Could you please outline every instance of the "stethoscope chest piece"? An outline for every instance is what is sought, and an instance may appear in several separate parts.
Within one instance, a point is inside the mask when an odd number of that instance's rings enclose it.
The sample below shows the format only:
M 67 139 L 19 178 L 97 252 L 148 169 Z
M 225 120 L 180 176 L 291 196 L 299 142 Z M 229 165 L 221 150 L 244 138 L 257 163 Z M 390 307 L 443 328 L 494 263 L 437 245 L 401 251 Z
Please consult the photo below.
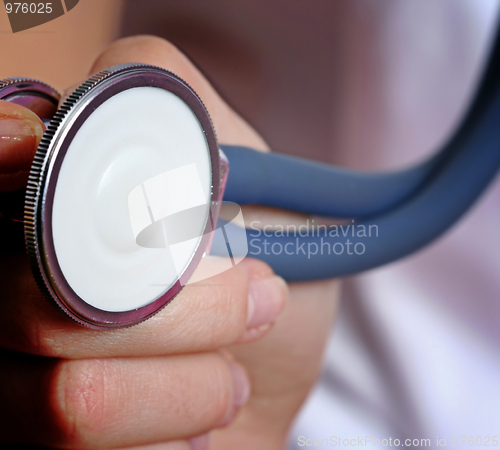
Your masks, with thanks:
M 46 296 L 77 322 L 95 328 L 120 328 L 141 322 L 160 310 L 181 290 L 209 246 L 221 193 L 219 149 L 209 116 L 201 100 L 183 80 L 162 69 L 146 65 L 128 64 L 114 67 L 94 75 L 69 96 L 52 118 L 35 156 L 26 193 L 24 220 L 26 243 L 35 278 Z

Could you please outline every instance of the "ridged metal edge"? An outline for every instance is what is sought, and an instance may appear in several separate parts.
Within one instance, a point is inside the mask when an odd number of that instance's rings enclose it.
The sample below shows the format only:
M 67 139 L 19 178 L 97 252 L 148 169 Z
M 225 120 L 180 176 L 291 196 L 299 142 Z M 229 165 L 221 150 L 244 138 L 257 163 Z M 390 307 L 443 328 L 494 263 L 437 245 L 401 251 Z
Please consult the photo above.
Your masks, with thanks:
M 46 130 L 41 140 L 33 161 L 28 181 L 26 192 L 24 215 L 25 243 L 33 275 L 36 283 L 42 293 L 56 309 L 72 320 L 84 326 L 89 326 L 86 322 L 79 320 L 73 316 L 54 299 L 51 289 L 48 285 L 42 272 L 42 258 L 39 253 L 37 229 L 38 221 L 37 212 L 42 211 L 38 207 L 42 197 L 49 152 L 54 137 L 63 121 L 82 97 L 100 82 L 108 77 L 111 73 L 105 70 L 94 75 L 77 88 L 66 100 L 56 113 Z
M 42 293 L 55 308 L 73 321 L 85 327 L 107 329 L 113 329 L 113 326 L 107 327 L 103 325 L 92 324 L 78 318 L 77 314 L 71 314 L 56 301 L 51 289 L 47 283 L 41 268 L 42 263 L 38 245 L 37 227 L 38 223 L 37 211 L 41 211 L 38 207 L 43 191 L 44 182 L 48 160 L 53 139 L 62 123 L 81 98 L 99 84 L 111 76 L 127 69 L 134 68 L 156 69 L 173 76 L 186 85 L 197 98 L 203 106 L 217 142 L 216 132 L 209 112 L 205 105 L 194 89 L 184 80 L 175 74 L 158 66 L 136 63 L 129 63 L 112 67 L 99 72 L 92 76 L 76 89 L 65 101 L 58 110 L 43 136 L 36 152 L 30 173 L 26 193 L 24 216 L 25 242 L 32 273 L 38 287 Z M 6 84 L 1 87 L 21 82 L 39 82 L 25 78 L 0 80 Z M 131 327 L 139 324 L 155 315 L 164 308 L 160 308 L 152 314 L 137 322 L 123 325 L 119 328 Z M 56 92 L 53 88 L 45 83 L 41 83 Z
M 43 86 L 49 89 L 55 93 L 59 97 L 60 97 L 60 93 L 54 88 L 50 85 L 42 81 L 36 79 L 21 77 L 11 77 L 13 78 L 0 79 L 0 89 L 1 89 L 8 86 L 20 83 L 29 83 L 38 84 Z

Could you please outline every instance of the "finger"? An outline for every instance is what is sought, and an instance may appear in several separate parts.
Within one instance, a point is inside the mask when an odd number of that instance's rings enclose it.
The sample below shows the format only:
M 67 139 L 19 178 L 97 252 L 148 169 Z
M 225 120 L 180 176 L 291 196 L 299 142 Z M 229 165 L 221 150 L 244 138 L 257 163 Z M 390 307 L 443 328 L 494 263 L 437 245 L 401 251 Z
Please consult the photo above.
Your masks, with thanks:
M 0 291 L 5 299 L 7 313 L 2 315 L 0 322 L 3 326 L 0 331 L 0 344 L 23 351 L 46 355 L 73 358 L 95 356 L 133 356 L 145 353 L 151 355 L 168 352 L 200 351 L 231 343 L 240 338 L 246 340 L 260 336 L 283 307 L 286 289 L 281 281 L 269 282 L 268 293 L 262 292 L 253 298 L 260 303 L 259 307 L 252 306 L 247 300 L 249 279 L 270 278 L 272 273 L 266 266 L 248 262 L 219 277 L 203 284 L 186 287 L 180 296 L 160 314 L 136 329 L 106 333 L 85 331 L 66 321 L 49 308 L 35 287 L 25 263 L 18 259 L 17 263 L 4 262 L 3 276 L 10 281 L 1 285 Z M 186 78 L 212 105 L 221 123 L 229 122 L 231 129 L 237 128 L 237 122 L 245 127 L 247 142 L 255 133 L 230 110 L 194 66 L 174 47 L 161 39 L 146 37 L 120 40 L 102 54 L 92 70 L 99 70 L 104 67 L 129 60 L 137 61 L 140 55 L 143 62 L 164 66 Z M 84 347 L 80 338 L 80 333 L 85 333 L 86 340 Z M 265 283 L 261 283 L 260 291 L 264 291 Z M 248 313 L 249 307 L 253 313 L 251 318 Z
M 210 443 L 209 434 L 205 434 L 200 436 L 181 441 L 173 441 L 165 443 L 147 445 L 141 446 L 130 447 L 119 449 L 122 450 L 209 450 Z
M 0 423 L 0 434 L 3 440 L 30 444 L 69 448 L 122 448 L 188 439 L 229 423 L 235 416 L 236 411 L 248 400 L 250 393 L 249 381 L 242 366 L 228 361 L 216 352 L 202 354 L 167 357 L 61 361 L 33 358 L 3 357 L 0 363 L 0 397 L 2 405 L 2 419 Z
M 29 173 L 34 156 L 45 129 L 41 120 L 32 112 L 26 108 L 6 101 L 0 100 L 0 192 L 8 192 L 22 189 L 26 187 Z
M 172 302 L 155 316 L 137 326 L 126 329 L 101 331 L 84 328 L 72 322 L 53 308 L 41 294 L 33 279 L 25 256 L 21 254 L 0 259 L 0 297 L 2 301 L 2 313 L 0 317 L 0 347 L 51 357 L 77 358 L 120 356 L 149 356 L 212 350 L 236 342 L 252 340 L 262 336 L 282 311 L 289 295 L 286 286 L 280 278 L 274 276 L 270 268 L 258 260 L 246 259 L 231 269 L 202 282 L 186 286 Z M 197 271 L 203 271 L 205 267 L 220 264 L 220 258 L 203 258 Z
M 193 450 L 193 448 L 188 441 L 176 441 L 172 442 L 164 443 L 148 445 L 131 447 L 124 448 L 119 450 Z
M 195 439 L 181 440 L 172 441 L 164 443 L 144 445 L 137 446 L 118 449 L 119 450 L 209 450 L 208 444 L 203 443 L 203 441 L 199 441 Z M 17 444 L 8 442 L 8 450 L 52 450 L 47 447 L 43 447 L 26 444 Z M 4 441 L 0 441 L 0 445 L 5 443 Z M 81 450 L 85 449 L 77 449 Z
M 124 448 L 119 450 L 193 450 L 189 442 L 187 441 L 177 441 L 173 442 L 149 445 L 130 447 Z
M 95 73 L 114 65 L 125 63 L 142 63 L 154 65 L 164 68 L 174 73 L 183 79 L 196 91 L 209 111 L 220 142 L 227 144 L 244 145 L 258 149 L 264 150 L 268 149 L 267 144 L 250 126 L 225 103 L 206 79 L 190 60 L 172 44 L 161 38 L 150 36 L 136 36 L 118 40 L 113 43 L 99 56 L 91 69 L 91 73 Z

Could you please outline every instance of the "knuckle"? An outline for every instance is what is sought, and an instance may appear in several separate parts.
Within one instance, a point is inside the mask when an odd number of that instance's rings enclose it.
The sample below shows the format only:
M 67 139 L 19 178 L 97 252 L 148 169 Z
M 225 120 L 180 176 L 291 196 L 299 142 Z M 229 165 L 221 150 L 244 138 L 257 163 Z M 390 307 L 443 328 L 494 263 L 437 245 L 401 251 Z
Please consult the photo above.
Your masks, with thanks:
M 97 442 L 106 423 L 106 410 L 109 385 L 106 381 L 107 377 L 106 361 L 102 360 L 83 360 L 79 361 L 62 361 L 53 375 L 51 390 L 52 403 L 49 407 L 52 420 L 60 435 L 62 442 L 71 446 L 75 445 L 79 446 Z
M 216 348 L 236 342 L 246 332 L 248 309 L 248 285 L 251 278 L 264 278 L 272 275 L 274 271 L 266 264 L 257 260 L 247 259 L 231 269 L 219 274 L 212 278 L 214 284 L 210 288 L 210 295 L 200 293 L 196 304 L 196 308 L 205 312 L 202 316 L 209 316 L 210 320 L 200 324 L 203 329 L 205 338 L 204 343 L 207 348 Z M 196 297 L 191 297 L 192 302 Z
M 226 344 L 230 344 L 240 337 L 245 330 L 246 320 L 247 303 L 244 299 L 246 296 L 243 289 L 227 285 L 221 285 L 212 287 L 211 295 L 200 298 L 198 309 L 202 308 L 205 312 L 202 317 L 206 316 L 210 317 L 210 321 L 204 321 L 201 325 L 205 330 L 205 341 L 204 345 L 208 348 L 216 348 Z
M 137 44 L 142 46 L 146 49 L 155 51 L 159 53 L 168 54 L 175 57 L 179 56 L 182 54 L 178 48 L 174 44 L 167 40 L 163 38 L 155 36 L 147 35 L 140 36 L 136 36 Z
M 230 343 L 240 337 L 240 335 L 244 333 L 246 327 L 247 301 L 246 289 L 243 292 L 226 289 L 219 293 L 220 323 L 214 327 L 214 339 L 218 342 L 224 340 L 222 335 L 219 336 L 218 333 L 223 333 L 226 335 L 226 339 Z
M 229 274 L 232 278 L 231 282 L 226 284 L 226 289 L 220 289 L 217 296 L 218 308 L 221 312 L 219 319 L 222 323 L 214 329 L 214 333 L 223 332 L 230 333 L 229 339 L 233 341 L 241 337 L 246 330 L 247 325 L 248 305 L 248 295 L 249 283 L 254 279 L 266 278 L 273 275 L 273 271 L 267 264 L 257 260 L 251 259 L 247 259 L 238 266 L 234 267 L 235 271 Z
M 119 55 L 128 59 L 132 62 L 138 62 L 147 63 L 155 65 L 165 65 L 165 62 L 172 61 L 184 61 L 185 59 L 181 51 L 173 44 L 167 40 L 156 36 L 144 35 L 122 38 L 112 43 L 101 55 L 98 59 L 105 59 Z
M 163 38 L 157 36 L 149 35 L 140 35 L 131 37 L 119 39 L 112 45 L 125 46 L 130 49 L 131 45 L 134 49 L 134 50 L 153 51 L 171 53 L 180 53 L 176 46 L 169 41 Z

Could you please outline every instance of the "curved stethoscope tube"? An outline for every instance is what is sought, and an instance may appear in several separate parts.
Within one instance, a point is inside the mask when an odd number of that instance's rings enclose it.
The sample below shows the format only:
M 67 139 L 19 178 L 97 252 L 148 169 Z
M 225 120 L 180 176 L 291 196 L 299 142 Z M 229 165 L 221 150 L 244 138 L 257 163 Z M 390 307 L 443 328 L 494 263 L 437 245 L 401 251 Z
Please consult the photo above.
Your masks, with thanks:
M 500 34 L 497 34 L 489 62 L 475 99 L 458 130 L 441 152 L 426 162 L 412 169 L 384 174 L 351 171 L 275 154 L 266 154 L 250 149 L 231 146 L 221 146 L 229 159 L 231 168 L 224 199 L 242 204 L 255 203 L 310 214 L 340 218 L 362 219 L 342 229 L 345 235 L 334 236 L 327 230 L 312 230 L 305 237 L 302 233 L 260 232 L 254 229 L 246 229 L 251 256 L 264 260 L 280 275 L 289 280 L 310 280 L 355 274 L 405 257 L 430 243 L 454 224 L 478 198 L 500 169 L 500 142 L 498 130 L 500 123 Z M 336 243 L 343 244 L 348 238 L 353 248 L 358 243 L 363 244 L 363 254 L 332 251 Z M 369 230 L 371 225 L 374 231 L 371 235 L 363 236 L 363 230 Z M 305 251 L 312 247 L 315 254 Z M 320 251 L 328 246 L 330 251 Z

